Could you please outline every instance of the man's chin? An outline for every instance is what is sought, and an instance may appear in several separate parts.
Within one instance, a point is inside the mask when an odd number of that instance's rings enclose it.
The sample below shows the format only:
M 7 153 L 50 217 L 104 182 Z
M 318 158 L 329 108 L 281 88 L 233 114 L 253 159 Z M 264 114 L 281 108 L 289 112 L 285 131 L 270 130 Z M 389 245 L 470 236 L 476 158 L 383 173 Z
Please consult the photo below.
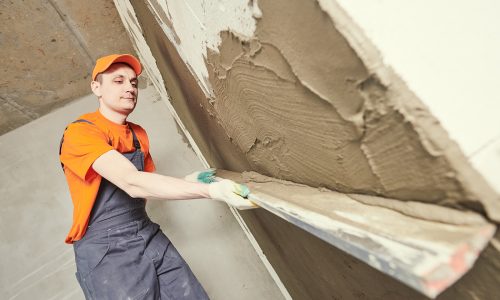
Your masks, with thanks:
M 124 114 L 128 114 L 132 113 L 135 108 L 135 105 L 131 107 L 125 107 L 120 110 L 121 113 Z

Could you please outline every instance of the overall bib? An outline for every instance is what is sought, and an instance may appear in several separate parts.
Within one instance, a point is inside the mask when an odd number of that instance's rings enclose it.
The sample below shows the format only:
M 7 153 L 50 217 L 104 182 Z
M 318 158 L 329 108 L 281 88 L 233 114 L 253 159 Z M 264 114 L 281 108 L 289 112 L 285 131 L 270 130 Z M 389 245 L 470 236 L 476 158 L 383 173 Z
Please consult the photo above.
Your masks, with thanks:
M 91 215 L 88 228 L 83 238 L 73 243 L 77 270 L 76 277 L 85 294 L 86 299 L 202 299 L 208 299 L 207 295 L 184 260 L 156 223 L 152 222 L 148 217 L 145 210 L 145 200 L 140 198 L 133 198 L 103 177 Z M 144 170 L 144 155 L 135 134 L 131 128 L 136 151 L 122 154 L 132 162 L 139 171 Z M 83 122 L 92 123 L 85 120 L 78 120 Z

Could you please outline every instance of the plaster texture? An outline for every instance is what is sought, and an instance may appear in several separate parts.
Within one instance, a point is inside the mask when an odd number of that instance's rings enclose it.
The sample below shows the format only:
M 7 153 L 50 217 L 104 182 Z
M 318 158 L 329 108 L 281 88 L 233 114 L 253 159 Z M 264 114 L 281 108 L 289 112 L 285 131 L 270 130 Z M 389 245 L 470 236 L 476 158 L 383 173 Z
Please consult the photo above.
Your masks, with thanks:
M 2 266 L 0 270 L 0 293 L 4 299 L 84 299 L 74 274 L 75 270 L 73 248 L 63 242 L 71 224 L 72 206 L 67 186 L 58 159 L 58 147 L 60 138 L 65 126 L 83 113 L 96 110 L 98 101 L 91 95 L 77 100 L 66 106 L 0 137 L 0 144 L 2 148 L 0 184 L 1 203 L 0 216 L 0 254 Z M 282 295 L 225 203 L 203 199 L 190 201 L 175 201 L 169 202 L 151 199 L 146 206 L 150 217 L 159 224 L 186 260 L 212 299 L 281 299 Z M 182 176 L 202 168 L 202 164 L 184 140 L 163 101 L 150 85 L 149 88 L 140 90 L 138 106 L 129 120 L 142 125 L 148 132 L 151 145 L 151 151 L 159 173 L 175 176 Z
M 199 129 L 190 130 L 191 134 L 217 140 L 217 136 L 228 136 L 239 153 L 221 150 L 218 155 L 231 156 L 240 171 L 250 169 L 272 176 L 317 186 L 324 186 L 345 192 L 372 194 L 409 201 L 422 201 L 464 209 L 472 209 L 486 214 L 495 221 L 500 220 L 500 197 L 489 181 L 480 176 L 428 109 L 389 66 L 383 66 L 381 55 L 371 41 L 364 37 L 350 18 L 339 8 L 332 17 L 328 13 L 330 8 L 313 1 L 287 5 L 275 3 L 271 4 L 264 1 L 260 6 L 255 2 L 248 3 L 248 10 L 268 11 L 269 19 L 258 14 L 256 30 L 253 37 L 237 32 L 231 17 L 225 17 L 223 3 L 219 11 L 221 19 L 227 19 L 228 29 L 220 33 L 219 49 L 190 46 L 201 51 L 208 69 L 211 91 L 206 93 L 206 78 L 196 72 L 201 69 L 191 55 L 185 55 L 185 49 L 175 38 L 173 45 L 180 59 L 194 77 L 193 87 L 183 81 L 185 88 L 201 88 L 198 100 L 208 115 L 215 117 L 222 128 L 199 133 Z M 177 24 L 173 13 L 182 14 L 182 8 L 164 6 L 163 17 L 170 16 L 168 27 L 158 14 L 159 8 L 155 1 L 145 1 L 160 34 L 171 40 L 171 34 L 177 25 L 181 29 L 178 38 L 187 37 L 183 23 Z M 193 111 L 171 96 L 175 110 L 185 118 Z M 206 129 L 211 120 L 203 120 L 202 112 L 197 112 L 196 118 L 184 121 L 188 125 L 193 122 Z M 183 22 L 190 17 L 193 22 L 201 20 L 198 14 L 184 11 Z M 248 17 L 242 13 L 240 28 L 248 28 Z M 289 20 L 299 18 L 310 20 L 303 25 Z M 207 41 L 211 39 L 211 30 L 205 29 Z M 206 9 L 205 15 L 213 17 L 216 13 Z M 316 53 L 309 59 L 303 59 L 309 53 Z M 232 149 L 218 142 L 218 147 Z M 311 110 L 306 116 L 301 113 L 305 110 Z M 203 143 L 195 137 L 202 149 Z M 351 26 L 354 30 L 342 29 Z
M 169 101 L 202 155 L 212 166 L 235 171 L 255 170 L 270 176 L 318 187 L 325 186 L 334 190 L 391 197 L 399 200 L 427 202 L 478 212 L 497 223 L 500 219 L 499 198 L 495 190 L 475 169 L 424 104 L 390 66 L 383 65 L 381 54 L 343 10 L 313 1 L 249 1 L 247 7 L 259 7 L 254 36 L 245 36 L 234 32 L 230 29 L 220 32 L 221 41 L 217 50 L 202 53 L 208 71 L 211 90 L 207 93 L 205 80 L 197 75 L 200 70 L 190 64 L 178 43 L 162 24 L 152 1 L 132 1 L 127 13 L 136 14 L 138 21 L 133 24 L 140 28 L 146 42 L 135 39 L 138 48 L 149 48 L 155 59 L 155 64 L 165 85 Z M 317 299 L 331 297 L 386 299 L 420 298 L 418 294 L 390 278 L 376 273 L 367 266 L 263 210 L 240 213 L 292 297 L 299 299 Z M 499 285 L 497 235 L 471 272 L 442 295 L 439 299 L 462 299 L 487 298 L 496 293 Z M 181 20 L 198 18 L 195 12 L 185 11 Z M 177 32 L 179 40 L 186 39 L 176 29 L 176 19 L 172 17 L 170 27 Z M 218 17 L 224 20 L 227 16 L 221 8 Z
M 495 190 L 500 194 L 500 150 L 499 146 L 500 132 L 497 113 L 500 109 L 500 97 L 496 89 L 496 78 L 500 78 L 500 25 L 496 14 L 500 9 L 500 3 L 493 0 L 469 1 L 421 1 L 409 3 L 393 0 L 371 1 L 367 0 L 357 1 L 336 1 L 320 0 L 321 5 L 328 11 L 343 9 L 350 15 L 352 19 L 383 55 L 383 62 L 394 69 L 436 117 L 475 167 Z

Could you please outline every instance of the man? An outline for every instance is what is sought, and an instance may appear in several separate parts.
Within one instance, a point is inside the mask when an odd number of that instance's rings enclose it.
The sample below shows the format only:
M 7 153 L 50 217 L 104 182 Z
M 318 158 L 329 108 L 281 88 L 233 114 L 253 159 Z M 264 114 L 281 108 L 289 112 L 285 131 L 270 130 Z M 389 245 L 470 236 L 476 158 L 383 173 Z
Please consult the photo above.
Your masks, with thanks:
M 208 297 L 186 263 L 157 225 L 150 220 L 145 211 L 145 198 L 180 199 L 210 198 L 223 201 L 239 208 L 252 208 L 254 204 L 242 197 L 247 195 L 246 187 L 229 180 L 224 180 L 207 184 L 155 174 L 155 166 L 150 154 L 147 134 L 140 126 L 127 121 L 128 116 L 136 107 L 138 91 L 138 77 L 142 71 L 140 63 L 134 56 L 126 54 L 114 54 L 98 59 L 92 74 L 91 90 L 98 97 L 99 107 L 97 111 L 83 115 L 68 126 L 61 141 L 60 158 L 69 187 L 74 207 L 72 227 L 66 239 L 66 243 L 73 244 L 77 269 L 76 276 L 87 299 L 207 299 Z M 213 180 L 213 171 L 195 173 L 186 178 L 206 177 L 209 182 Z

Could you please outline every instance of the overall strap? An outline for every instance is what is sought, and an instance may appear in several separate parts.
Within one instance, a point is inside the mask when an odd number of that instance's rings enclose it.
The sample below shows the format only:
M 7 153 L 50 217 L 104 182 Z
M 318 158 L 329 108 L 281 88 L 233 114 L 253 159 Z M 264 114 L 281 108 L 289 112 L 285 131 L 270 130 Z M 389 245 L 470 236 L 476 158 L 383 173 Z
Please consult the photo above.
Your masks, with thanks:
M 130 123 L 128 126 L 132 133 L 133 137 L 133 144 L 136 150 L 141 150 L 140 142 L 139 141 L 134 131 L 130 125 Z
M 69 124 L 65 129 L 62 136 L 60 143 L 59 150 L 59 156 L 61 155 L 62 147 L 64 140 L 64 134 L 68 128 Z M 77 123 L 87 123 L 93 125 L 95 124 L 87 120 L 83 119 L 79 119 L 74 121 L 70 124 Z M 64 172 L 64 165 L 61 161 L 61 166 Z

